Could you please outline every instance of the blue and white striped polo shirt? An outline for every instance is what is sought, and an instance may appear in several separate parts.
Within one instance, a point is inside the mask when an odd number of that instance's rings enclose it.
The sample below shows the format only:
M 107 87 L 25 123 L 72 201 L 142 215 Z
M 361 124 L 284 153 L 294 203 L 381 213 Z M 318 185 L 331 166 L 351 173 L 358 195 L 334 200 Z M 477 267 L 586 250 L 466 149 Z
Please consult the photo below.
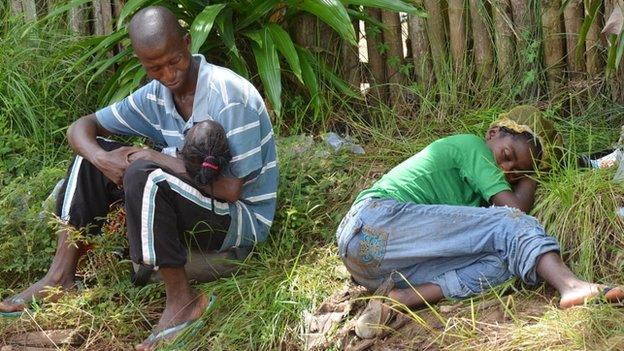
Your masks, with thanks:
M 200 65 L 192 115 L 187 122 L 177 113 L 171 91 L 154 79 L 121 101 L 95 112 L 99 123 L 110 132 L 123 135 L 142 136 L 153 140 L 155 144 L 165 148 L 182 148 L 185 132 L 196 123 L 209 119 L 221 124 L 227 134 L 232 158 L 228 172 L 234 177 L 245 180 L 240 199 L 234 203 L 215 202 L 215 213 L 231 215 L 231 223 L 222 248 L 251 246 L 266 239 L 275 214 L 278 176 L 275 142 L 271 123 L 261 96 L 250 82 L 228 69 L 207 63 L 203 55 L 193 55 Z M 149 191 L 155 192 L 155 183 L 165 180 L 176 191 L 201 206 L 211 209 L 211 199 L 176 178 L 157 171 L 149 179 L 144 196 L 144 209 L 149 212 Z M 142 228 L 142 236 L 151 235 L 152 228 Z M 149 221 L 144 219 L 145 225 L 149 227 Z M 149 217 L 149 213 L 143 213 L 144 217 Z

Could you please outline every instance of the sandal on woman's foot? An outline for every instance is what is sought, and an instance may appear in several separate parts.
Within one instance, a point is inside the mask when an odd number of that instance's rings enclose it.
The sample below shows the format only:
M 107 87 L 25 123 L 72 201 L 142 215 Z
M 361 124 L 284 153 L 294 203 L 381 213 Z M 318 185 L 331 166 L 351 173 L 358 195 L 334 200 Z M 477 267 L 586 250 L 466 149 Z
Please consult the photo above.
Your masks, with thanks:
M 355 326 L 355 332 L 357 336 L 363 339 L 372 339 L 382 333 L 384 327 L 388 324 L 394 315 L 393 311 L 389 310 L 388 314 L 382 321 L 383 301 L 378 298 L 372 298 L 368 303 L 366 307 L 357 320 Z M 382 283 L 374 293 L 373 297 L 387 296 L 389 292 L 393 289 L 394 283 L 392 278 L 388 278 Z
M 615 287 L 604 287 L 597 295 L 592 298 L 587 300 L 587 304 L 610 304 L 614 306 L 623 306 L 624 300 L 624 288 L 619 286 Z

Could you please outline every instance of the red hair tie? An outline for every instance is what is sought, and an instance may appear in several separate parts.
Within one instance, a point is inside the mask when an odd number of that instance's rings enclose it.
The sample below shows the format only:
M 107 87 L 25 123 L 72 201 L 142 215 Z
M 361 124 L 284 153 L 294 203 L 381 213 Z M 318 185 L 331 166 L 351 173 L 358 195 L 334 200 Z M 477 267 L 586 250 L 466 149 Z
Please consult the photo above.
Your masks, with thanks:
M 218 165 L 212 163 L 212 160 L 214 160 L 214 156 L 206 156 L 203 161 L 202 165 L 202 168 L 208 168 L 218 171 L 219 169 Z

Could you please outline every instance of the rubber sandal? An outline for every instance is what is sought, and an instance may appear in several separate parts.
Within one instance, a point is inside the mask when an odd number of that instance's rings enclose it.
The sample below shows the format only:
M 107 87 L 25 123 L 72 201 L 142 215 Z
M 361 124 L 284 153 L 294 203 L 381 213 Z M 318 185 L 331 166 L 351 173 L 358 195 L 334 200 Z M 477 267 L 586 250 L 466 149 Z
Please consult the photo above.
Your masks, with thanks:
M 608 304 L 617 307 L 624 307 L 624 288 L 618 286 L 616 287 L 606 287 L 601 290 L 597 295 L 587 300 L 587 304 L 590 305 L 596 304 L 601 305 Z
M 0 317 L 5 318 L 18 318 L 22 316 L 23 314 L 28 313 L 32 313 L 35 311 L 32 307 L 32 302 L 28 303 L 22 298 L 19 298 L 15 296 L 12 297 L 8 299 L 9 303 L 13 304 L 14 305 L 23 305 L 26 307 L 23 309 L 18 311 L 8 312 L 0 312 Z
M 381 316 L 382 312 L 383 302 L 381 298 L 372 298 L 368 303 L 366 307 L 355 323 L 355 334 L 362 339 L 370 339 L 374 338 L 383 332 L 384 327 L 387 326 L 394 316 L 396 314 L 391 309 L 383 322 Z M 387 278 L 378 288 L 372 296 L 375 297 L 387 296 L 389 292 L 393 289 L 394 285 L 392 278 Z
M 174 334 L 178 333 L 180 334 L 185 333 L 186 335 L 193 336 L 200 330 L 204 323 L 201 317 L 200 318 L 187 321 L 164 329 L 156 333 L 152 332 L 145 341 L 148 345 L 150 349 Z M 209 298 L 208 304 L 204 310 L 203 315 L 212 310 L 216 302 L 216 296 L 212 293 Z M 185 349 L 183 346 L 175 344 L 176 349 Z

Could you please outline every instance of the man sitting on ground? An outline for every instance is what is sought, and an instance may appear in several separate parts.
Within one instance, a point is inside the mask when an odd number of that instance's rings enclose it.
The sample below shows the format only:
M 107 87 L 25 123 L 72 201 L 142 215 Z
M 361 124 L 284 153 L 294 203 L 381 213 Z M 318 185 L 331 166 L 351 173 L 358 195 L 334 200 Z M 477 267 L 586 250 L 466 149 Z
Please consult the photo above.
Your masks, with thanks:
M 172 13 L 163 7 L 148 7 L 136 13 L 129 24 L 129 34 L 134 52 L 152 81 L 121 101 L 73 122 L 68 131 L 69 144 L 77 154 L 70 166 L 57 203 L 57 215 L 71 227 L 78 229 L 99 226 L 111 203 L 124 198 L 131 258 L 133 262 L 157 269 L 162 273 L 166 291 L 166 306 L 152 335 L 136 348 L 140 350 L 151 350 L 159 340 L 172 338 L 193 321 L 199 318 L 212 300 L 189 287 L 184 268 L 187 253 L 186 242 L 198 243 L 204 250 L 227 250 L 237 247 L 250 247 L 266 239 L 274 216 L 278 175 L 275 145 L 272 128 L 263 99 L 251 83 L 227 69 L 209 64 L 202 55 L 190 55 L 190 38 Z M 215 180 L 211 182 L 210 192 L 202 191 L 185 173 L 184 161 L 175 154 L 183 145 L 186 132 L 195 124 L 205 120 L 214 120 L 222 126 L 227 136 L 231 157 L 228 168 Z M 59 232 L 57 252 L 45 277 L 17 295 L 2 301 L 0 310 L 4 315 L 23 311 L 33 299 L 50 297 L 46 292 L 49 287 L 72 288 L 80 249 L 68 243 L 68 228 Z M 100 138 L 111 134 L 146 137 L 162 148 L 163 152 L 126 146 Z M 192 240 L 184 240 L 192 228 L 197 233 Z M 95 230 L 84 229 L 91 235 Z

